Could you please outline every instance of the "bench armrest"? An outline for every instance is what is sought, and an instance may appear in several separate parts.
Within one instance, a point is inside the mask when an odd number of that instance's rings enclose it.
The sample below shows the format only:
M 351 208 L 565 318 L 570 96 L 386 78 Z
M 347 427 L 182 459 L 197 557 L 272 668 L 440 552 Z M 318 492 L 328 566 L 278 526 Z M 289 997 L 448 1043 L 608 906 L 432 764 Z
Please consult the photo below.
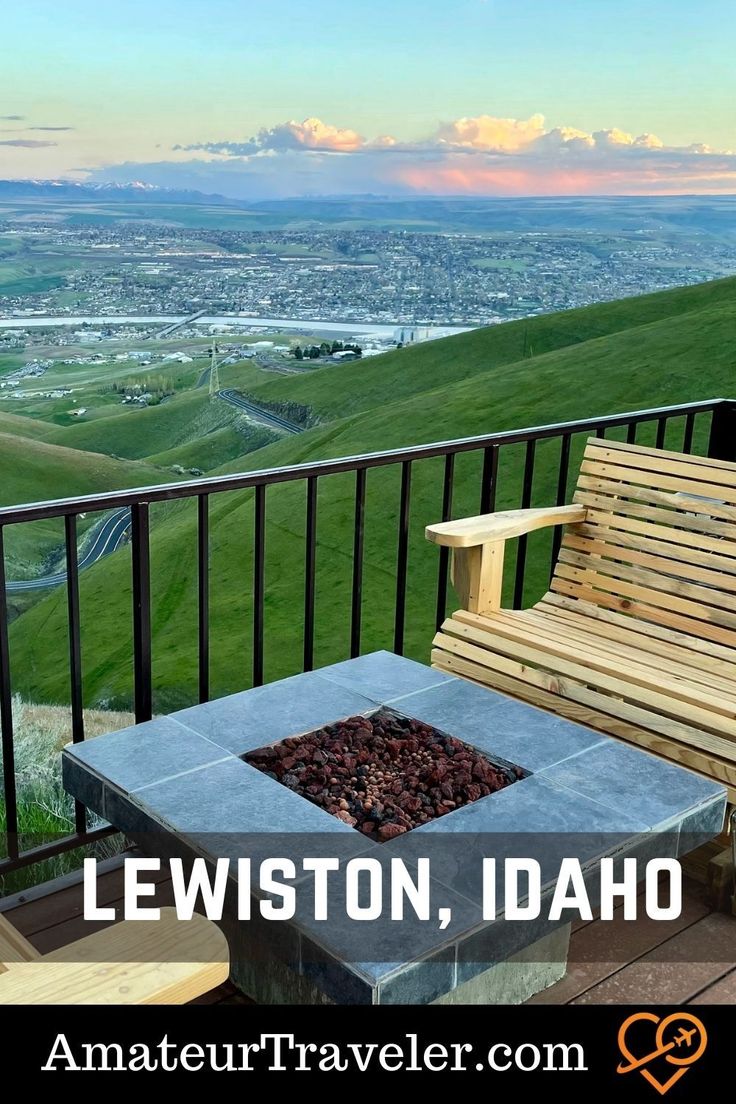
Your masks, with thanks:
M 31 1004 L 117 1005 L 122 1004 L 176 1004 L 185 1003 L 215 988 L 227 980 L 228 962 L 70 962 L 46 961 L 42 960 L 20 963 L 0 976 L 0 1005 Z
M 492 542 L 504 541 L 544 527 L 577 523 L 585 520 L 587 509 L 581 505 L 568 505 L 556 507 L 524 509 L 492 513 L 428 526 L 425 531 L 427 539 L 434 543 L 454 548 L 469 548 Z
M 229 951 L 226 937 L 214 923 L 197 913 L 189 920 L 179 920 L 173 907 L 161 908 L 160 920 L 118 922 L 40 957 L 31 947 L 32 961 L 12 961 L 0 966 L 0 1006 L 7 1004 L 163 1004 L 185 1003 L 215 988 L 226 980 L 229 972 Z

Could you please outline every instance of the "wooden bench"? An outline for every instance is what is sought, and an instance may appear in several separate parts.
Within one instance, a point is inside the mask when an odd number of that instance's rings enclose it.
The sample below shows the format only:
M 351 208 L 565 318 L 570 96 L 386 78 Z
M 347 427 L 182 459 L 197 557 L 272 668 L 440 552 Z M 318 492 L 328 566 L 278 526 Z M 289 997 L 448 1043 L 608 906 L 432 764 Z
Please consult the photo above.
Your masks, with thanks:
M 446 619 L 434 640 L 433 665 L 632 742 L 728 785 L 730 803 L 736 803 L 736 464 L 594 438 L 587 443 L 572 506 L 504 512 L 433 525 L 425 531 L 429 540 L 453 549 L 452 580 L 463 609 Z M 546 526 L 566 526 L 549 592 L 529 610 L 501 609 L 501 590 L 505 541 Z
M 185 1003 L 223 983 L 228 977 L 228 948 L 226 938 L 214 923 L 196 914 L 191 920 L 180 921 L 173 908 L 163 908 L 158 921 L 122 921 L 42 957 L 22 934 L 0 914 L 0 1004 L 172 1004 Z

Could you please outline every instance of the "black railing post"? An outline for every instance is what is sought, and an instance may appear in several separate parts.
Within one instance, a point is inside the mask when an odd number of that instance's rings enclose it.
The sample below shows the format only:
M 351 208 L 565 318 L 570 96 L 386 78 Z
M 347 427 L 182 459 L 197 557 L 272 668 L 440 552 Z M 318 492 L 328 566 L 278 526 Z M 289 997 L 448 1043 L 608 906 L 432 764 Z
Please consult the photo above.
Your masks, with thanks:
M 76 515 L 70 514 L 65 516 L 65 534 L 68 624 L 70 671 L 70 692 L 72 741 L 76 743 L 84 741 L 84 723 L 81 646 L 77 538 Z M 75 829 L 80 833 L 86 831 L 86 809 L 79 801 L 75 801 Z
M 448 584 L 449 560 L 450 549 L 446 546 L 439 546 L 438 583 L 435 622 L 436 629 L 438 632 L 445 620 Z M 441 522 L 451 521 L 454 472 L 454 454 L 448 453 L 445 458 Z M 485 482 L 481 495 L 481 500 L 483 504 L 485 493 Z
M 366 469 L 360 466 L 356 471 L 353 550 L 353 566 L 351 596 L 350 658 L 355 658 L 360 654 L 361 640 L 362 614 L 363 563 L 366 483 Z
M 210 696 L 209 621 L 209 504 L 208 494 L 198 496 L 198 508 L 198 628 L 198 695 L 200 703 L 208 702 Z
M 524 590 L 528 536 L 524 534 L 518 539 L 515 579 L 513 597 L 513 608 L 517 609 L 522 607 Z M 531 439 L 526 443 L 525 461 L 520 509 L 528 509 L 531 505 L 536 443 L 535 439 Z
M 480 515 L 494 512 L 495 508 L 497 489 L 499 454 L 500 450 L 498 446 L 490 446 L 484 450 L 480 504 Z
M 403 461 L 402 466 L 399 519 L 397 559 L 397 571 L 394 640 L 394 652 L 398 655 L 403 655 L 406 605 L 410 503 L 411 485 L 411 461 Z
M 315 476 L 307 480 L 305 555 L 304 625 L 303 632 L 303 671 L 312 671 L 314 664 L 315 602 L 317 506 L 318 481 Z
M 264 680 L 264 618 L 265 596 L 265 528 L 266 506 L 266 484 L 258 484 L 255 489 L 254 504 L 254 579 L 253 602 L 253 647 L 252 680 L 253 686 L 261 686 Z
M 131 544 L 132 548 L 134 674 L 134 711 L 136 724 L 150 720 L 152 716 L 152 647 L 150 581 L 149 514 L 147 503 L 137 503 L 132 508 Z
M 664 450 L 667 426 L 667 417 L 658 418 L 655 444 L 655 448 Z
M 562 435 L 561 442 L 556 501 L 557 507 L 566 504 L 571 440 L 570 433 Z M 552 549 L 550 571 L 550 580 L 554 574 L 560 549 L 562 534 L 560 526 L 556 526 L 553 531 L 552 538 Z
M 0 717 L 3 789 L 6 819 L 6 847 L 8 856 L 12 860 L 18 857 L 18 824 L 12 704 L 8 633 L 8 616 L 6 590 L 4 544 L 4 532 L 0 525 Z
M 736 460 L 736 403 L 729 400 L 723 400 L 713 411 L 707 454 L 709 458 L 731 461 Z

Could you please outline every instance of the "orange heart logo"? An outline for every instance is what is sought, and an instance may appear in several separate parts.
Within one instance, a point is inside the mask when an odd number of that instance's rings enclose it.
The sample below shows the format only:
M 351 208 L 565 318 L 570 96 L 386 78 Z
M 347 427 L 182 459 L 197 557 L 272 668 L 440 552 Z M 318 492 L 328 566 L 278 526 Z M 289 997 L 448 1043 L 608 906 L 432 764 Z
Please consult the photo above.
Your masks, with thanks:
M 653 1086 L 660 1095 L 665 1095 L 673 1085 L 683 1077 L 691 1066 L 701 1058 L 707 1046 L 707 1032 L 701 1020 L 688 1012 L 677 1012 L 662 1018 L 650 1012 L 639 1012 L 631 1015 L 622 1023 L 618 1033 L 618 1047 L 624 1059 L 617 1067 L 617 1073 L 622 1074 L 638 1072 Z M 654 1037 L 654 1048 L 648 1053 L 638 1056 L 633 1053 L 627 1044 L 627 1035 L 632 1025 L 643 1020 L 657 1025 Z M 665 1063 L 678 1067 L 667 1080 L 660 1080 L 647 1067 L 661 1057 Z

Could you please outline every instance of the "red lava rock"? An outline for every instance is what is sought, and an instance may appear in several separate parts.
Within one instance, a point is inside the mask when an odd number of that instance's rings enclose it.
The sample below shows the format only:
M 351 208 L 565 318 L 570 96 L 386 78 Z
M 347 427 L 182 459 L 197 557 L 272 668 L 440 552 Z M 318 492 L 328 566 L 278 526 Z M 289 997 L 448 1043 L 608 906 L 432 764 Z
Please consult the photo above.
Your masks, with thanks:
M 370 717 L 351 717 L 301 737 L 290 737 L 276 745 L 257 749 L 245 756 L 245 760 L 348 824 L 380 842 L 386 842 L 418 826 L 506 787 L 524 774 L 521 768 L 501 768 L 467 745 L 419 721 L 406 718 L 384 709 Z
M 261 762 L 270 762 L 277 753 L 275 753 L 273 748 L 269 747 L 257 749 L 248 754 L 248 761 L 256 763 Z

